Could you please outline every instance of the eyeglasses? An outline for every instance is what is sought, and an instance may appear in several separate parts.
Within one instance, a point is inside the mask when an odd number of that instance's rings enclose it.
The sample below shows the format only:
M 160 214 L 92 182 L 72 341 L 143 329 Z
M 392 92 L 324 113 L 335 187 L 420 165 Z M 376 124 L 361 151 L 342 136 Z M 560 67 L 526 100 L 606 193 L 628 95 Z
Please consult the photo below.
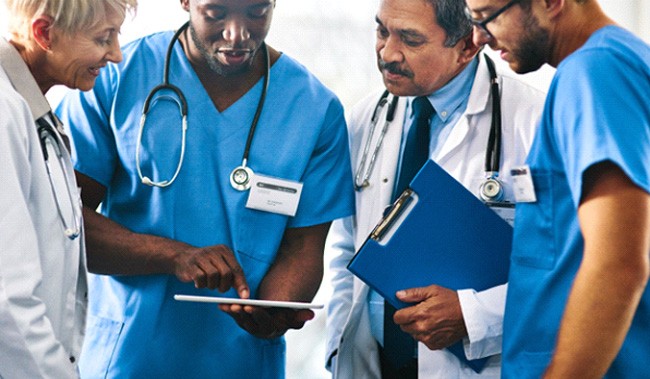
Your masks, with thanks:
M 521 1 L 519 0 L 511 0 L 501 8 L 488 17 L 482 20 L 477 20 L 471 17 L 471 13 L 470 9 L 466 7 L 465 10 L 467 16 L 472 24 L 477 27 L 480 32 L 486 37 L 492 40 L 494 37 L 491 32 L 487 28 L 487 24 L 495 20 L 499 16 L 511 7 L 515 5 Z

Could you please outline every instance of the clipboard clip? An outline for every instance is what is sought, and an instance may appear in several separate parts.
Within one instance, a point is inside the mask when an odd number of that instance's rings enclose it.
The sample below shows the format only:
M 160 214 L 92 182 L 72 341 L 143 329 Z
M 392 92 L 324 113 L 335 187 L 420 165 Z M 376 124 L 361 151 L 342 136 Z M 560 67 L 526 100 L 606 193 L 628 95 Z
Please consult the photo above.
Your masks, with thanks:
M 376 241 L 380 241 L 407 207 L 412 200 L 413 190 L 409 188 L 407 188 L 387 211 L 386 215 L 384 217 L 372 231 L 369 237 Z

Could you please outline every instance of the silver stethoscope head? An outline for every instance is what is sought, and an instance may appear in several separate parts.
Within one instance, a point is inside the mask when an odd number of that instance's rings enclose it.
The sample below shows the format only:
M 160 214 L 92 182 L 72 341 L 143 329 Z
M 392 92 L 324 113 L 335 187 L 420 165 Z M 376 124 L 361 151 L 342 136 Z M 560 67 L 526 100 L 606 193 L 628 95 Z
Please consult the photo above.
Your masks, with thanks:
M 504 196 L 504 192 L 503 185 L 498 178 L 498 172 L 488 172 L 486 178 L 480 186 L 479 189 L 479 196 L 482 201 L 487 202 L 499 202 L 503 200 Z
M 232 187 L 237 190 L 242 191 L 249 189 L 251 186 L 251 179 L 254 175 L 253 170 L 246 166 L 247 162 L 246 159 L 244 159 L 241 166 L 236 167 L 231 173 L 230 178 L 230 182 Z

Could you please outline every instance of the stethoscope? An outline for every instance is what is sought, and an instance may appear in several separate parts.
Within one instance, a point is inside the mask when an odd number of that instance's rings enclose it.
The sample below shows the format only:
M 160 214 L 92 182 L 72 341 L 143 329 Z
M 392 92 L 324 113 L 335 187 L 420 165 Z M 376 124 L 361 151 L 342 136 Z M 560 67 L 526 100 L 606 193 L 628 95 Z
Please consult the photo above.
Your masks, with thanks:
M 498 177 L 499 173 L 501 149 L 501 111 L 498 81 L 494 63 L 488 56 L 484 55 L 490 76 L 491 94 L 493 100 L 492 105 L 492 114 L 491 127 L 486 150 L 485 165 L 485 179 L 479 187 L 479 196 L 481 200 L 491 203 L 503 201 L 504 193 L 503 184 Z M 355 190 L 360 191 L 369 185 L 369 180 L 373 170 L 376 159 L 380 150 L 389 125 L 393 121 L 398 100 L 398 96 L 393 96 L 392 101 L 388 101 L 389 93 L 386 89 L 382 94 L 372 113 L 369 135 L 366 141 L 360 163 L 356 172 L 354 183 Z M 381 110 L 388 104 L 384 123 L 369 162 L 366 167 L 367 159 L 370 152 L 371 144 Z
M 66 158 L 63 153 L 64 146 L 62 141 L 55 130 L 53 125 L 45 119 L 46 115 L 36 120 L 39 139 L 46 166 L 50 186 L 56 206 L 58 215 L 62 223 L 65 236 L 71 240 L 73 240 L 79 237 L 81 228 L 81 210 L 74 205 L 80 202 L 74 198 L 72 189 L 75 188 L 70 182 L 71 174 L 66 168 Z M 71 207 L 72 220 L 71 225 L 67 222 L 64 214 L 62 208 L 53 178 L 53 169 L 52 158 L 56 158 L 62 174 Z M 52 120 L 56 123 L 61 123 L 51 112 L 49 114 Z
M 162 188 L 171 185 L 176 179 L 182 167 L 185 152 L 186 142 L 187 120 L 188 107 L 186 99 L 183 93 L 180 89 L 169 82 L 169 70 L 171 57 L 174 46 L 180 36 L 189 27 L 189 20 L 177 30 L 169 43 L 164 64 L 163 82 L 152 89 L 145 100 L 141 119 L 136 148 L 136 168 L 140 179 L 143 184 Z M 172 100 L 178 106 L 182 119 L 181 153 L 175 172 L 171 179 L 156 182 L 142 174 L 140 160 L 140 150 L 142 143 L 142 138 L 147 115 L 151 106 L 157 101 L 164 98 Z M 270 74 L 270 61 L 268 47 L 263 42 L 262 47 L 264 51 L 265 65 L 265 70 L 262 93 L 259 100 L 253 120 L 250 127 L 242 159 L 242 164 L 231 171 L 230 178 L 230 185 L 237 190 L 242 191 L 249 189 L 251 185 L 251 179 L 254 174 L 251 168 L 247 166 L 252 141 L 263 107 L 266 97 Z M 155 94 L 163 90 L 170 90 L 175 93 L 177 97 L 166 95 L 157 96 L 154 101 Z

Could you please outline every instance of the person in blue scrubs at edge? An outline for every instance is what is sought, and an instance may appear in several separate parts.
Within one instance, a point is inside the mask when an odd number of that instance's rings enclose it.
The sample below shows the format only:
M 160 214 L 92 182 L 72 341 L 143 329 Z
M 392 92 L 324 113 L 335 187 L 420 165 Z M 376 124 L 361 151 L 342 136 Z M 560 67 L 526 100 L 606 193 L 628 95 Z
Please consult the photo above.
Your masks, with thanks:
M 519 168 L 521 201 L 517 205 L 511 269 L 504 322 L 503 371 L 504 378 L 596 378 L 645 378 L 649 376 L 647 358 L 650 354 L 650 292 L 646 288 L 649 272 L 650 230 L 650 102 L 650 47 L 628 31 L 619 26 L 602 11 L 596 0 L 466 0 L 475 24 L 475 41 L 501 51 L 501 55 L 515 71 L 522 73 L 535 70 L 545 63 L 557 68 L 548 95 L 542 120 L 525 167 Z M 488 18 L 502 11 L 498 22 L 490 23 Z
M 90 302 L 86 340 L 80 364 L 82 378 L 283 378 L 285 374 L 285 331 L 299 328 L 314 315 L 313 311 L 197 303 L 174 301 L 174 294 L 203 295 L 297 301 L 311 301 L 323 276 L 323 248 L 330 221 L 354 213 L 346 127 L 340 100 L 294 59 L 264 44 L 272 19 L 275 0 L 180 0 L 180 5 L 189 15 L 189 28 L 181 30 L 168 60 L 165 56 L 174 32 L 155 33 L 128 44 L 123 49 L 124 62 L 103 69 L 92 92 L 68 94 L 57 110 L 71 129 L 75 165 L 82 190 L 88 240 L 88 264 L 90 271 Z M 162 80 L 166 60 L 169 64 L 168 83 L 178 87 L 188 103 L 187 130 L 184 136 L 179 109 L 182 99 L 170 89 L 158 92 L 150 102 L 144 127 L 139 128 L 146 97 Z M 259 184 L 248 189 L 243 180 L 252 169 Z M 259 121 L 253 121 L 260 107 Z M 101 204 L 101 214 L 94 211 Z

